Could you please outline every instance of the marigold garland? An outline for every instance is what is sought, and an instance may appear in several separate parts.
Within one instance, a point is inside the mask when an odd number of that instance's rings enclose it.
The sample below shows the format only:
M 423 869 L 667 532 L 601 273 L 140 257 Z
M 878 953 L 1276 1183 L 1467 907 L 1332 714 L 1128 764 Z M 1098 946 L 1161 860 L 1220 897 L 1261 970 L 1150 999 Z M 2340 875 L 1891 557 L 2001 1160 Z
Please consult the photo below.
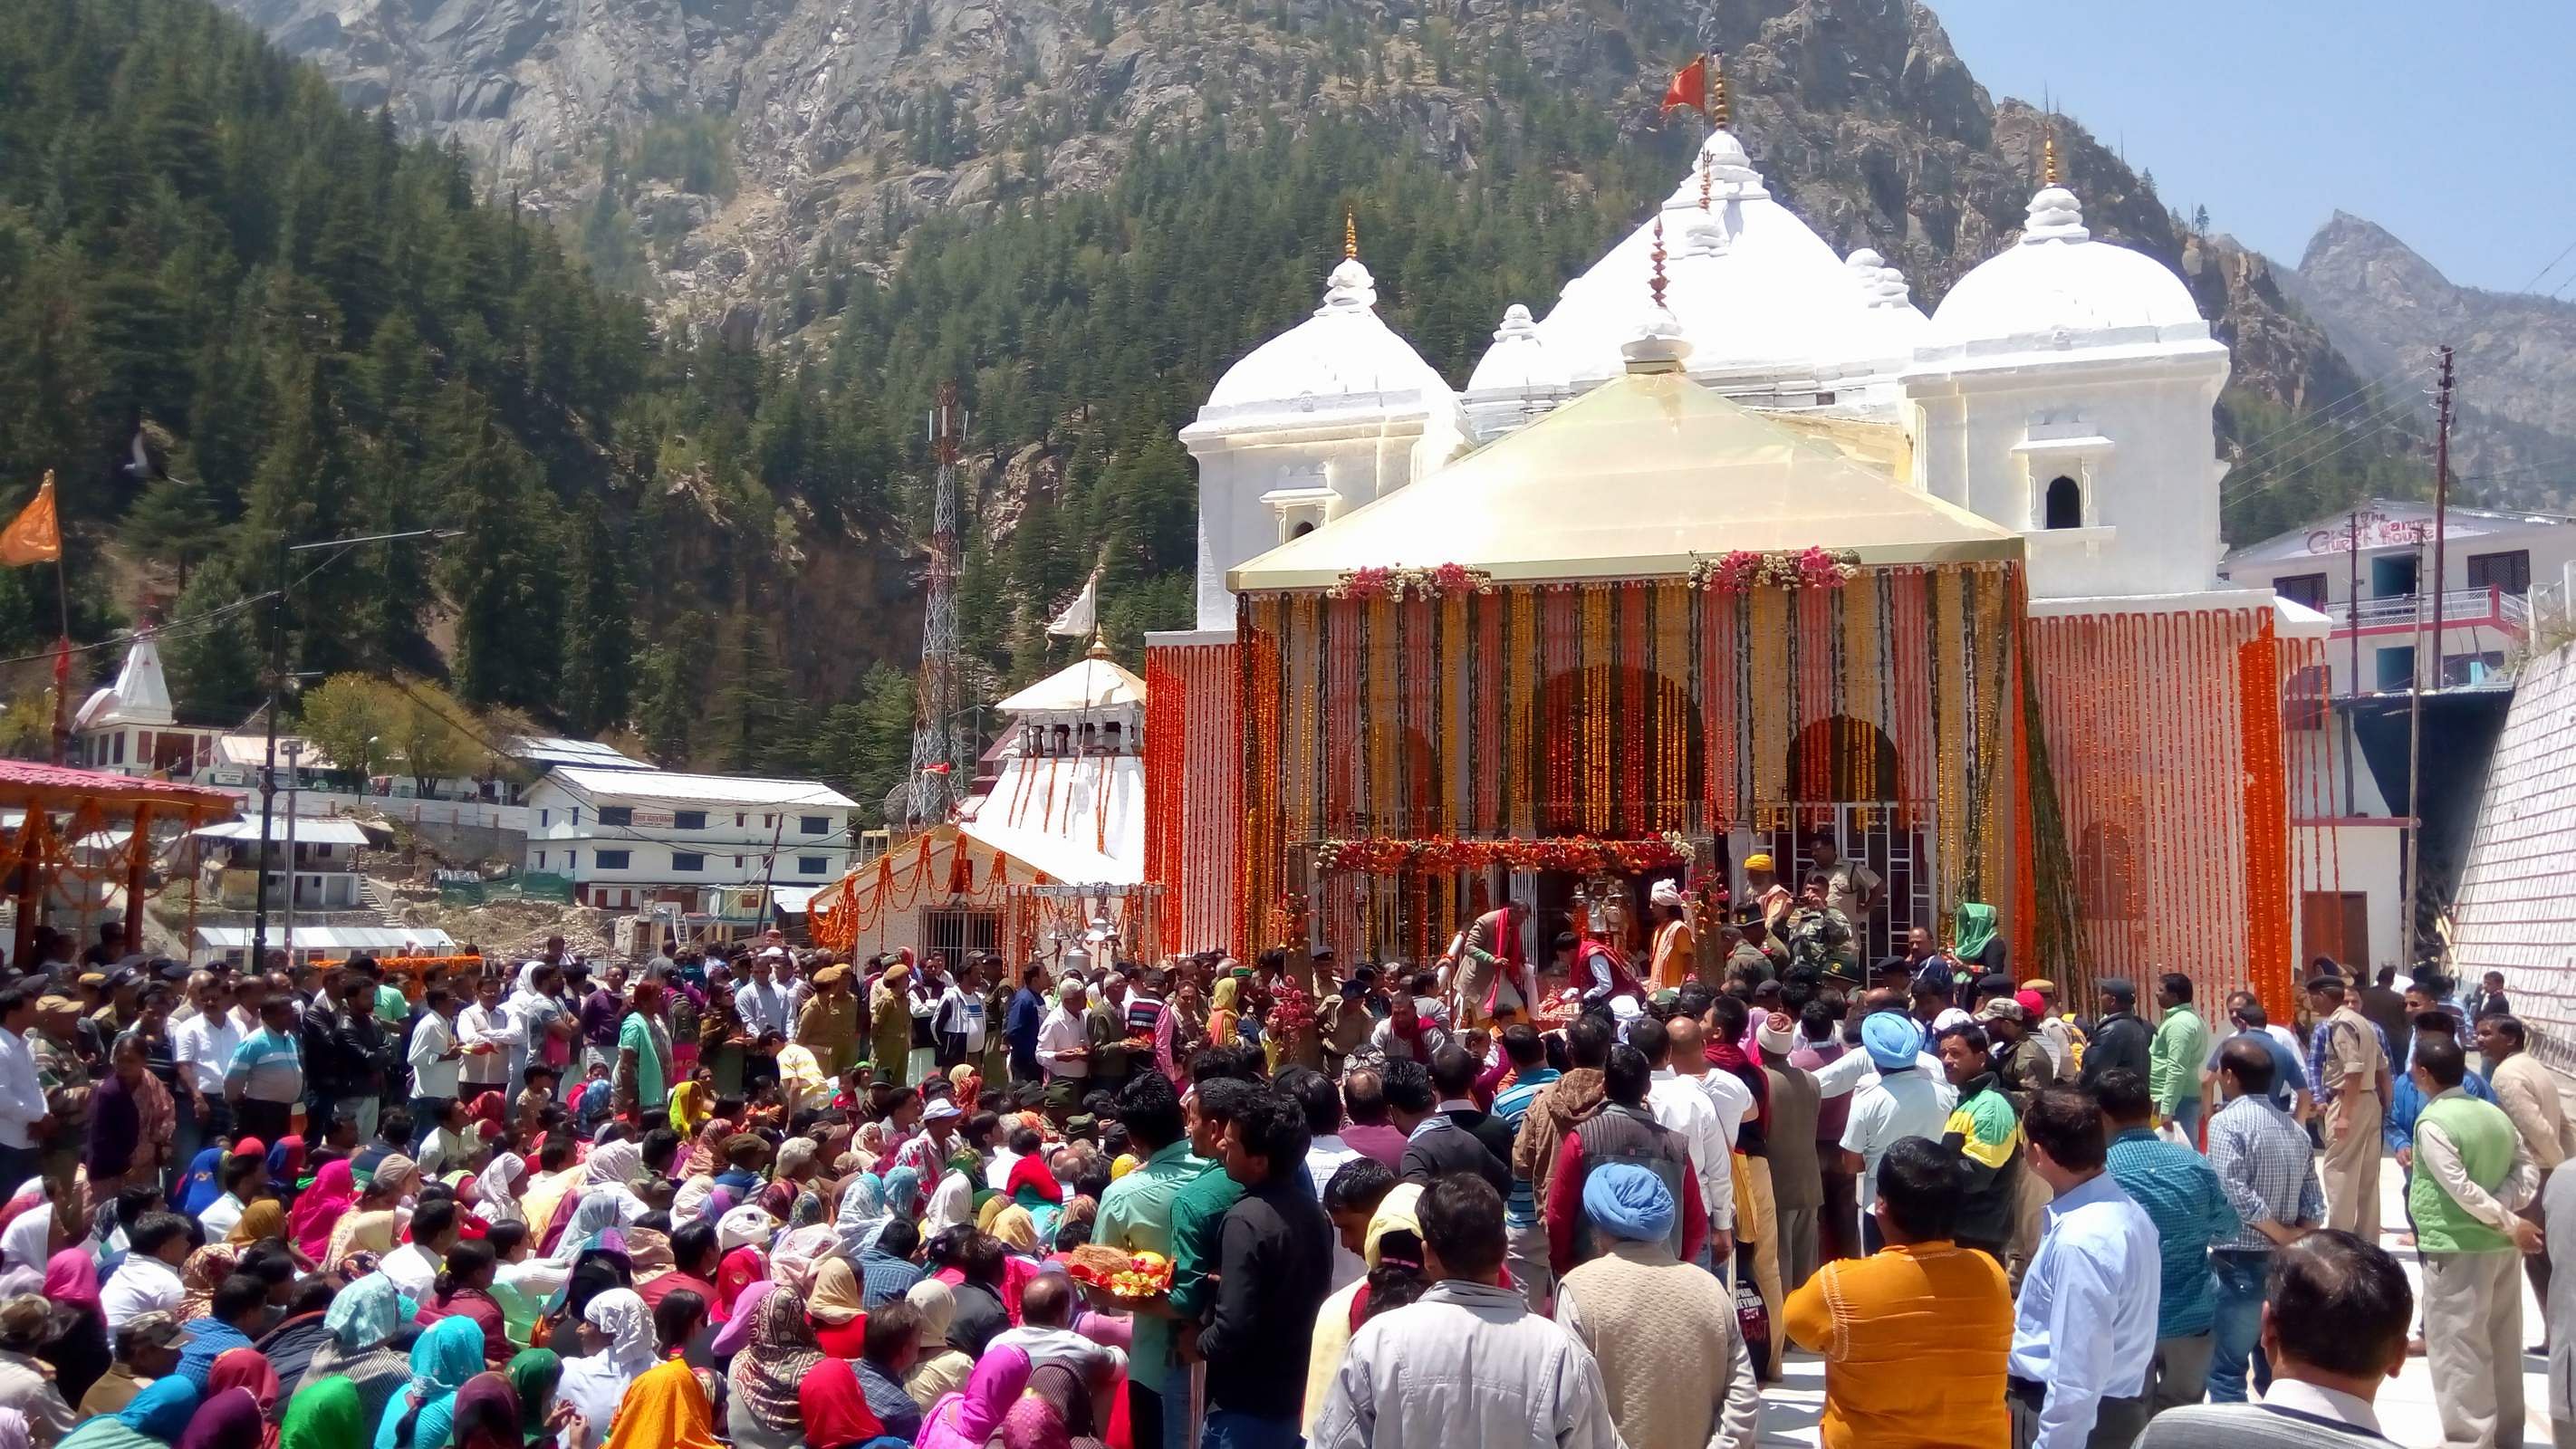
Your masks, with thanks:
M 1587 874 L 1609 872 L 1628 874 L 1693 864 L 1697 851 L 1689 839 L 1675 831 L 1638 839 L 1604 839 L 1588 836 L 1485 840 L 1440 836 L 1407 839 L 1386 837 L 1327 840 L 1315 846 L 1315 864 L 1321 871 L 1381 874 L 1447 874 L 1501 865 L 1514 871 L 1556 870 Z
M 1454 563 L 1426 567 L 1374 566 L 1348 570 L 1325 593 L 1333 599 L 1375 600 L 1440 599 L 1493 591 L 1493 579 L 1488 571 Z
M 1740 595 L 1757 587 L 1837 589 L 1860 573 L 1860 560 L 1856 549 L 1830 550 L 1812 545 L 1804 549 L 1768 551 L 1735 550 L 1713 559 L 1695 559 L 1690 574 L 1691 586 Z

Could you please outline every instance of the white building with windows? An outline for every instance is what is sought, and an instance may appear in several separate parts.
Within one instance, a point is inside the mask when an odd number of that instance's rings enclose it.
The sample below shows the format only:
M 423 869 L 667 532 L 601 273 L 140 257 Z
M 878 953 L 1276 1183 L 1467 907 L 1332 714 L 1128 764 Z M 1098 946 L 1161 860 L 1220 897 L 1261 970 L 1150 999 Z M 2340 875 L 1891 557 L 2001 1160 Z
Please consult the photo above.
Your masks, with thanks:
M 2299 910 L 2310 953 L 2377 965 L 2404 957 L 2407 857 L 2420 844 L 2418 899 L 2444 901 L 2463 870 L 2480 783 L 2538 618 L 2566 615 L 2571 574 L 2576 574 L 2576 517 L 2453 506 L 2441 520 L 2439 618 L 2435 598 L 2436 509 L 2427 501 L 2375 499 L 2232 551 L 2221 563 L 2221 574 L 2239 584 L 2262 587 L 2327 616 L 2331 628 L 2316 696 L 2332 705 L 2295 714 L 2290 746 L 2304 753 L 2306 773 L 2336 782 L 2317 817 L 2330 823 L 2338 880 L 2332 892 L 2305 892 Z M 2418 715 L 2410 692 L 2419 682 L 2425 694 L 2420 749 L 2407 748 Z M 2410 812 L 2410 768 L 2423 776 Z
M 612 910 L 630 910 L 665 901 L 703 910 L 709 889 L 765 884 L 808 891 L 840 878 L 851 864 L 853 800 L 818 782 L 559 764 L 527 790 L 527 872 L 569 879 L 576 902 Z

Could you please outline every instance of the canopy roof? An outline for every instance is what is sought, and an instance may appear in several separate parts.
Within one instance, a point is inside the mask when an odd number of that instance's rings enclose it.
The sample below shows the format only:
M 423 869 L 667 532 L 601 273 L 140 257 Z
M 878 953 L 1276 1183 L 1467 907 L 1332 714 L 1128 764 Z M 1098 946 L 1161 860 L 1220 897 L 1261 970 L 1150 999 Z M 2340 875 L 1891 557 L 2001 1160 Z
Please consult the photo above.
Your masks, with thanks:
M 1106 657 L 1105 649 L 1091 654 L 1001 700 L 996 708 L 1008 714 L 1071 713 L 1120 706 L 1142 706 L 1147 689 L 1140 678 Z
M 297 843 L 308 845 L 341 845 L 364 846 L 371 843 L 370 832 L 354 822 L 342 818 L 299 818 L 291 828 Z M 194 834 L 206 839 L 257 841 L 261 836 L 261 825 L 257 819 L 240 819 L 200 829 Z M 290 832 L 290 826 L 284 817 L 273 819 L 269 827 L 269 839 L 282 847 Z
M 1685 574 L 1696 560 L 1740 550 L 1851 549 L 1868 565 L 2022 559 L 2018 535 L 1901 482 L 1889 473 L 1672 372 L 1625 374 L 1433 475 L 1323 525 L 1231 571 L 1228 585 L 1240 593 L 1329 587 L 1357 568 L 1459 564 L 1487 571 L 1498 581 L 1617 579 Z
M 238 797 L 220 789 L 179 784 L 157 779 L 15 760 L 0 760 L 0 804 L 23 811 L 29 807 L 60 811 L 93 802 L 109 812 L 129 813 L 140 804 L 157 808 L 196 809 L 215 819 L 231 816 L 239 807 Z

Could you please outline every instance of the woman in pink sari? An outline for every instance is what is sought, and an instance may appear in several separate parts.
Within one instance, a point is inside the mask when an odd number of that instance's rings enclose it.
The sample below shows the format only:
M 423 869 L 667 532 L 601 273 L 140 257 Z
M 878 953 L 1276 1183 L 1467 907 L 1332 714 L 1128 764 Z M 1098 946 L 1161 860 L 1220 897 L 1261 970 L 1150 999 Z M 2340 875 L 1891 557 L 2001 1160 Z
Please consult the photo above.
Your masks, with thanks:
M 352 1164 L 348 1159 L 336 1159 L 320 1168 L 311 1187 L 296 1198 L 288 1226 L 298 1246 L 311 1261 L 320 1262 L 329 1245 L 331 1234 L 338 1220 L 354 1206 L 356 1194 Z
M 1009 1410 L 1028 1386 L 1032 1366 L 1026 1352 L 1016 1347 L 1001 1345 L 987 1349 L 964 1389 L 942 1396 L 924 1417 L 915 1443 L 916 1449 L 985 1449 Z

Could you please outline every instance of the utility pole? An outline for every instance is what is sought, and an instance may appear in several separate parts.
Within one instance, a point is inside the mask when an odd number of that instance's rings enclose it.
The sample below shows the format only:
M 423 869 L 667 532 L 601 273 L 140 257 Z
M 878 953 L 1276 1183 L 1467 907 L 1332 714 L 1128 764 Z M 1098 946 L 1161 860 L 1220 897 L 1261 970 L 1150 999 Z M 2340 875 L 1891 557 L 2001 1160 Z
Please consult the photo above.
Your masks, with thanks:
M 300 806 L 300 760 L 304 744 L 299 740 L 290 739 L 281 743 L 288 759 L 287 812 L 285 846 L 282 945 L 288 956 L 291 970 L 294 946 L 293 939 L 296 910 L 297 861 L 295 856 L 297 819 Z M 251 962 L 252 969 L 262 969 L 263 963 Z
M 2407 954 L 2404 966 L 2410 975 L 2415 971 L 2422 949 L 2418 895 L 2423 834 L 2420 808 L 2422 685 L 2424 672 L 2423 613 L 2419 606 L 2417 644 L 2410 703 L 2407 847 L 2403 910 Z M 2446 538 L 2446 516 L 2449 479 L 2448 446 L 2453 411 L 2454 357 L 2452 347 L 2442 346 L 2437 389 L 2437 443 L 2435 512 L 2432 547 L 2433 555 L 2432 665 L 2436 690 L 2441 687 L 2443 548 Z

